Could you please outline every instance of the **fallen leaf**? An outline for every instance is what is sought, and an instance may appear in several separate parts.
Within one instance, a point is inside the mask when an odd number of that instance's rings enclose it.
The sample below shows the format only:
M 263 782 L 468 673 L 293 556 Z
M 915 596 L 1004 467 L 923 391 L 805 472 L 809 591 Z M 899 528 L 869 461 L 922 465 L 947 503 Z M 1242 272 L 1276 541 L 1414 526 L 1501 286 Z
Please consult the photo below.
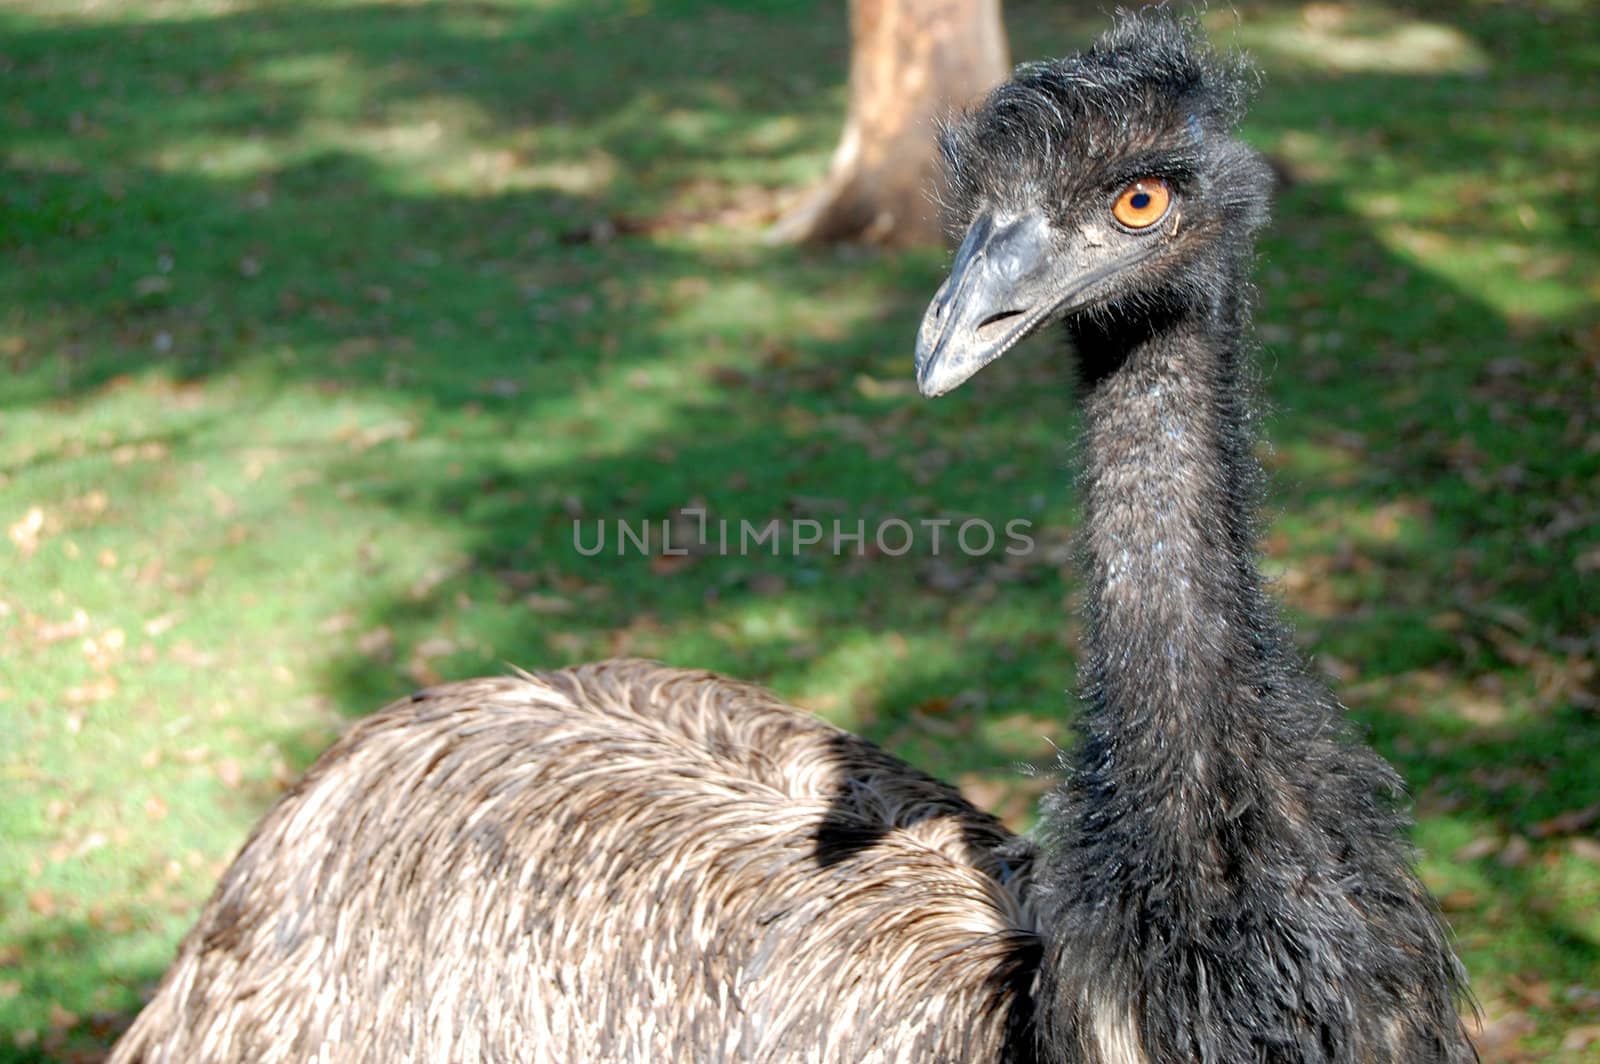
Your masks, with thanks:
M 1468 862 L 1478 860 L 1489 856 L 1499 851 L 1504 841 L 1498 836 L 1483 836 L 1473 840 L 1460 848 L 1452 856 L 1456 862 Z
M 968 733 L 971 727 L 970 720 L 941 718 L 926 715 L 914 709 L 908 715 L 910 722 L 924 734 L 930 734 L 948 739 L 953 739 Z
M 1542 1009 L 1550 1008 L 1553 1000 L 1552 989 L 1548 981 L 1534 977 L 1511 975 L 1506 980 L 1508 986 L 1516 995 L 1528 1003 Z
M 1574 856 L 1600 866 L 1600 840 L 1586 837 L 1577 837 L 1570 840 L 1569 847 Z
M 1470 889 L 1462 888 L 1439 897 L 1439 903 L 1442 910 L 1448 913 L 1458 913 L 1473 912 L 1481 908 L 1484 903 L 1484 898 L 1478 893 Z
M 783 594 L 787 588 L 787 583 L 782 576 L 772 573 L 763 572 L 756 574 L 750 578 L 749 585 L 751 591 L 759 595 L 772 596 Z
M 1330 677 L 1341 684 L 1353 683 L 1360 675 L 1359 669 L 1344 660 L 1327 655 L 1318 655 L 1317 662 Z
M 1593 1044 L 1600 1041 L 1600 1024 L 1591 1024 L 1570 1028 L 1564 1036 L 1561 1045 L 1562 1051 L 1574 1053 L 1583 1051 Z
M 81 705 L 101 702 L 113 697 L 119 686 L 113 677 L 106 676 L 85 684 L 77 685 L 67 689 L 63 695 L 64 702 L 69 705 Z
M 414 647 L 408 663 L 408 673 L 415 682 L 424 686 L 431 686 L 442 682 L 443 676 L 432 664 L 433 659 L 450 655 L 456 651 L 457 647 L 453 641 L 443 636 L 435 636 L 421 642 Z
M 1006 793 L 1006 788 L 999 782 L 989 777 L 976 773 L 965 773 L 959 777 L 958 782 L 963 796 L 980 809 L 993 811 L 999 806 Z
M 1490 1018 L 1477 1017 L 1473 1034 L 1473 1042 L 1484 1060 L 1499 1060 L 1508 1058 L 1508 1052 L 1517 1040 L 1537 1029 L 1537 1024 L 1525 1011 L 1509 1011 Z
M 542 614 L 563 614 L 571 611 L 573 607 L 569 600 L 559 596 L 536 593 L 530 593 L 523 598 L 523 604 L 532 612 Z
M 400 440 L 409 440 L 416 436 L 416 426 L 408 422 L 393 422 L 364 428 L 352 434 L 348 440 L 348 445 L 355 453 L 363 453 L 385 443 Z
M 126 635 L 121 628 L 112 628 L 95 637 L 86 638 L 83 643 L 83 651 L 90 664 L 96 671 L 105 672 L 119 659 L 126 644 Z
M 216 662 L 215 654 L 199 650 L 191 641 L 181 640 L 170 651 L 171 658 L 180 664 L 197 669 L 204 669 L 212 667 Z
M 411 599 L 419 601 L 425 599 L 444 582 L 465 571 L 468 564 L 459 560 L 449 564 L 431 567 L 408 588 L 408 594 Z
M 8 536 L 21 554 L 25 557 L 31 556 L 37 549 L 41 532 L 45 523 L 45 513 L 40 506 L 31 506 L 22 517 L 8 527 Z
M 1518 868 L 1526 865 L 1532 853 L 1532 848 L 1527 838 L 1521 835 L 1514 835 L 1509 839 L 1496 858 L 1498 864 L 1507 868 Z
M 447 637 L 441 636 L 433 636 L 417 644 L 414 650 L 414 655 L 425 658 L 433 658 L 445 656 L 454 653 L 457 647 L 454 641 Z
M 493 378 L 479 382 L 478 388 L 480 392 L 499 398 L 512 398 L 521 394 L 524 387 L 523 382 L 513 378 Z
M 219 780 L 229 789 L 237 789 L 242 781 L 242 771 L 238 762 L 230 757 L 218 763 L 215 770 Z
M 913 383 L 909 375 L 901 379 L 883 380 L 864 374 L 858 374 L 854 383 L 856 392 L 866 399 L 897 399 L 912 395 L 914 391 Z
M 80 608 L 74 610 L 72 617 L 67 621 L 52 623 L 46 622 L 35 625 L 33 629 L 34 638 L 41 645 L 48 645 L 86 634 L 90 627 L 90 620 L 85 611 Z
M 1533 837 L 1541 839 L 1575 834 L 1584 830 L 1600 819 L 1600 802 L 1579 809 L 1569 810 L 1537 823 L 1529 830 Z
M 650 567 L 653 574 L 659 576 L 667 576 L 675 574 L 689 565 L 693 559 L 689 554 L 663 554 L 653 556 L 650 563 Z
M 384 625 L 360 635 L 357 640 L 357 649 L 365 656 L 378 660 L 386 661 L 392 659 L 395 643 L 395 639 L 391 630 Z

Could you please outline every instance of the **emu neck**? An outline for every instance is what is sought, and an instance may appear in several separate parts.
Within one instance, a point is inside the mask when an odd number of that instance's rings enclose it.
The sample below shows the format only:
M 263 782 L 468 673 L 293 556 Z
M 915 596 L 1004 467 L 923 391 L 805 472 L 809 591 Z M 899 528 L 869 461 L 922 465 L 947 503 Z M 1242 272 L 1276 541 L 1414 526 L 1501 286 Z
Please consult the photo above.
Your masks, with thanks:
M 1280 956 L 1298 956 L 1309 943 L 1292 941 L 1310 913 L 1296 913 L 1293 897 L 1269 916 L 1260 902 L 1336 869 L 1349 841 L 1319 776 L 1339 727 L 1337 705 L 1301 666 L 1264 593 L 1255 560 L 1254 514 L 1262 475 L 1252 453 L 1248 384 L 1238 340 L 1248 324 L 1242 305 L 1221 302 L 1123 326 L 1074 329 L 1086 382 L 1083 544 L 1090 605 L 1082 664 L 1083 708 L 1067 780 L 1047 803 L 1045 827 L 1054 933 L 1040 1025 L 1065 1058 L 1104 1062 L 1253 1059 L 1260 1045 L 1234 1024 L 1253 994 L 1276 998 L 1286 987 L 1254 982 Z M 1337 770 L 1365 793 L 1385 780 L 1357 760 Z M 1381 812 L 1368 815 L 1354 834 L 1381 836 L 1390 826 Z
M 1080 742 L 1044 811 L 1041 898 L 1047 929 L 1037 1015 L 1043 1060 L 1106 1064 L 1267 1060 L 1289 1064 L 1352 1064 L 1364 1060 L 1463 1061 L 1474 1059 L 1453 1007 L 1462 975 L 1425 891 L 1410 872 L 1403 817 L 1392 806 L 1400 782 L 1376 754 L 1348 738 L 1338 703 L 1302 665 L 1264 590 L 1255 562 L 1254 517 L 1261 475 L 1252 453 L 1247 380 L 1237 344 L 1247 324 L 1241 304 L 1220 303 L 1116 328 L 1076 328 L 1087 383 L 1084 550 L 1089 593 Z M 1238 278 L 1217 291 L 1240 292 Z
M 1193 790 L 1192 800 L 1171 805 L 1172 816 L 1189 817 L 1216 800 L 1205 788 L 1213 745 L 1263 724 L 1260 693 L 1267 676 L 1291 664 L 1293 654 L 1279 638 L 1255 563 L 1254 514 L 1261 476 L 1253 454 L 1240 352 L 1233 346 L 1243 324 L 1238 307 L 1194 308 L 1122 334 L 1079 335 L 1080 344 L 1103 344 L 1092 356 L 1117 360 L 1087 397 L 1084 541 L 1091 608 L 1086 643 L 1087 748 L 1108 744 L 1121 753 L 1115 768 L 1121 784 Z

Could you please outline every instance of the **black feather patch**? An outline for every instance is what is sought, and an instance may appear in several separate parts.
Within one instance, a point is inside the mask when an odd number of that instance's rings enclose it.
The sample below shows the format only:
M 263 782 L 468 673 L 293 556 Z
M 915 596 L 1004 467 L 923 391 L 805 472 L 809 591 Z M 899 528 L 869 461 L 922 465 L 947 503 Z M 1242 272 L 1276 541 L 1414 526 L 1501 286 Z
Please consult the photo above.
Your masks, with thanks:
M 1340 705 L 1300 659 L 1256 564 L 1257 519 L 1263 476 L 1255 458 L 1249 308 L 1252 235 L 1266 220 L 1272 172 L 1234 132 L 1256 78 L 1244 61 L 1216 56 L 1194 23 L 1152 10 L 1120 14 L 1109 34 L 1080 56 L 1027 66 L 942 136 L 953 224 L 960 229 L 980 212 L 1044 212 L 1066 255 L 1112 238 L 1104 215 L 1118 191 L 1142 176 L 1162 177 L 1175 192 L 1172 223 L 1157 236 L 1160 250 L 1113 280 L 1066 323 L 1085 390 L 1082 559 L 1088 586 L 1080 744 L 1064 758 L 1065 781 L 1046 806 L 1042 876 L 1046 956 L 1037 1006 L 1043 1060 L 1325 1064 L 1365 1061 L 1454 1062 L 1474 1057 L 1455 1011 L 1464 977 L 1430 898 L 1412 871 L 1398 776 L 1351 734 Z

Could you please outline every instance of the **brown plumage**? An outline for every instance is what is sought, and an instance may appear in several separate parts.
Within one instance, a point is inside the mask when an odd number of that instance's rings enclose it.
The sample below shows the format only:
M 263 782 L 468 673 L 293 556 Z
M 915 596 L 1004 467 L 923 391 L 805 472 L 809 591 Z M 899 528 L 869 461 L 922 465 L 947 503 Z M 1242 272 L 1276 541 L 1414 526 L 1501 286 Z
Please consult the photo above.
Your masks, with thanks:
M 1266 220 L 1268 170 L 1232 133 L 1247 77 L 1209 53 L 1194 28 L 1159 12 L 1128 15 L 1086 55 L 1024 69 L 946 137 L 953 218 L 967 233 L 917 338 L 918 385 L 929 396 L 952 390 L 1044 323 L 1060 321 L 1073 341 L 1084 391 L 1082 564 L 1086 599 L 1079 736 L 1045 805 L 1038 854 L 944 786 L 872 747 L 735 682 L 638 663 L 615 663 L 428 691 L 357 726 L 269 813 L 223 880 L 157 995 L 117 1049 L 114 1061 L 1044 1061 L 1080 1064 L 1461 1064 L 1474 1056 L 1454 1008 L 1464 977 L 1427 893 L 1412 871 L 1395 773 L 1352 735 L 1336 700 L 1300 657 L 1257 567 L 1255 515 L 1261 483 L 1250 419 L 1248 273 L 1252 233 Z
M 1028 896 L 1031 852 L 948 786 L 751 685 L 633 660 L 553 672 L 452 684 L 422 692 L 359 723 L 268 813 L 224 877 L 155 997 L 117 1047 L 112 1061 L 938 1061 L 1001 1060 L 1025 1020 L 1040 946 Z

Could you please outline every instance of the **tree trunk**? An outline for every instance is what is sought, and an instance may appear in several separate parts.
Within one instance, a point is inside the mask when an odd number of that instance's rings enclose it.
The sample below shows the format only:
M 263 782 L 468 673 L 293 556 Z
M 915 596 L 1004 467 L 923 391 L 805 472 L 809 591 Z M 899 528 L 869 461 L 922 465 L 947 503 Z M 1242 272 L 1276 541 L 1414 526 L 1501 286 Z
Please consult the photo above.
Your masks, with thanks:
M 1008 48 L 998 0 L 850 0 L 851 58 L 847 122 L 825 183 L 776 224 L 770 235 L 774 241 L 834 242 L 859 241 L 898 245 L 937 243 L 941 237 L 941 219 L 932 195 L 939 177 L 936 143 L 937 120 L 952 110 L 970 104 L 1009 74 Z

